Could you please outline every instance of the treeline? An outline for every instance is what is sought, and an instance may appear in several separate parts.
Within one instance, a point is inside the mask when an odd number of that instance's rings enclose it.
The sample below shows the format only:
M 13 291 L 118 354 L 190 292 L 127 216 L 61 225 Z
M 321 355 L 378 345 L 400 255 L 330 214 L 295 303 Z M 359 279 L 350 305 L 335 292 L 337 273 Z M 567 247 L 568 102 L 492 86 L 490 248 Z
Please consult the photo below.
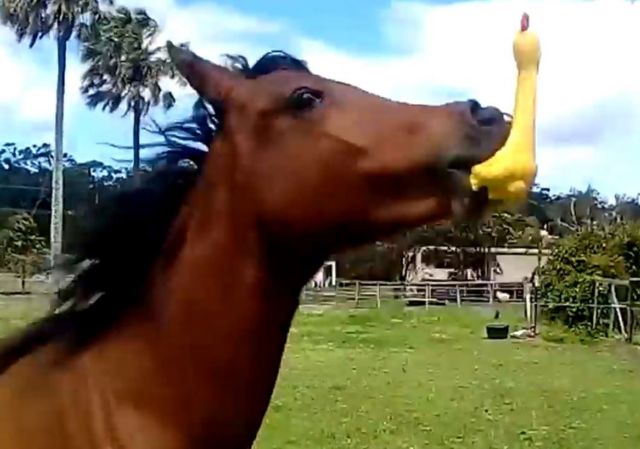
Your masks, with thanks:
M 581 190 L 575 189 L 567 193 L 553 193 L 547 188 L 537 185 L 530 192 L 528 200 L 517 210 L 496 211 L 480 224 L 456 223 L 438 226 L 423 226 L 397 236 L 389 240 L 353 250 L 336 256 L 340 270 L 340 276 L 355 279 L 386 280 L 403 280 L 403 257 L 410 248 L 425 246 L 456 247 L 454 277 L 464 277 L 463 271 L 469 269 L 479 272 L 483 271 L 484 259 L 481 249 L 492 247 L 514 247 L 549 248 L 561 239 L 592 229 L 607 229 L 622 223 L 640 223 L 640 196 L 616 195 L 611 202 L 592 187 Z
M 51 206 L 51 172 L 53 158 L 52 149 L 49 144 L 44 144 L 20 147 L 13 143 L 5 143 L 0 148 L 0 229 L 10 228 L 10 218 L 23 213 L 31 214 L 36 224 L 38 234 L 49 241 L 49 225 Z M 73 253 L 79 222 L 82 216 L 101 201 L 108 194 L 121 188 L 131 179 L 131 170 L 110 165 L 100 161 L 77 162 L 72 156 L 64 155 L 64 235 L 64 252 Z
M 353 250 L 337 256 L 342 276 L 363 279 L 399 279 L 402 273 L 402 256 L 408 249 L 418 246 L 449 246 L 461 248 L 475 248 L 508 246 L 529 247 L 550 247 L 558 238 L 568 236 L 585 229 L 610 226 L 616 223 L 640 221 L 640 199 L 618 194 L 610 203 L 595 189 L 575 190 L 568 193 L 555 194 L 537 185 L 532 191 L 528 200 L 519 211 L 497 211 L 480 224 L 460 223 L 438 226 L 424 226 L 396 236 L 389 240 Z M 8 218 L 20 212 L 26 212 L 34 217 L 40 235 L 48 241 L 49 226 L 52 149 L 48 144 L 19 147 L 12 143 L 5 143 L 0 148 L 0 228 L 6 227 Z M 64 253 L 73 253 L 78 233 L 78 225 L 83 216 L 110 194 L 132 183 L 132 170 L 98 161 L 79 162 L 69 155 L 64 156 L 64 187 L 65 221 Z M 467 253 L 465 264 L 473 264 L 473 258 Z

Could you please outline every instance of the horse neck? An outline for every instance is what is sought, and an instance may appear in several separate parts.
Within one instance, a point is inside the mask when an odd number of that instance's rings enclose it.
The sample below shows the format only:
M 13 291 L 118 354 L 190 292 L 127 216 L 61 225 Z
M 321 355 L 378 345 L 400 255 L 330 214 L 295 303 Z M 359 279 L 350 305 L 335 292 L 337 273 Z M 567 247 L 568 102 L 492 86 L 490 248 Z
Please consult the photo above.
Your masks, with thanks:
M 280 251 L 262 233 L 241 191 L 236 189 L 230 179 L 228 163 L 221 155 L 211 163 L 212 177 L 205 170 L 178 222 L 176 231 L 180 245 L 158 277 L 154 297 L 155 313 L 163 339 L 162 348 L 165 366 L 171 366 L 165 374 L 176 381 L 168 379 L 172 386 L 182 385 L 185 391 L 176 393 L 176 411 L 191 406 L 195 428 L 226 434 L 235 441 L 253 438 L 257 432 L 269 402 L 275 384 L 292 319 L 297 308 L 300 290 L 315 267 L 310 258 L 301 262 L 285 252 Z M 223 152 L 218 147 L 212 157 Z

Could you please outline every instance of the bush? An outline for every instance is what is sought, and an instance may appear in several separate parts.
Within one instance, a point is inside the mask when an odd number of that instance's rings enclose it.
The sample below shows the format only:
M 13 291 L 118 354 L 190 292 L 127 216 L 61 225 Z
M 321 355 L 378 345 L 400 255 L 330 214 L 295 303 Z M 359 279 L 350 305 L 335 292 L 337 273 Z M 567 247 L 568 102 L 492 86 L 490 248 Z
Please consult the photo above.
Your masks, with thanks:
M 40 271 L 46 254 L 46 247 L 45 240 L 39 235 L 37 225 L 32 216 L 26 213 L 22 213 L 11 217 L 8 221 L 9 227 L 0 233 L 0 252 L 2 265 L 19 276 L 22 281 L 22 288 L 24 291 L 26 278 Z
M 640 275 L 640 226 L 636 224 L 617 224 L 610 227 L 601 227 L 583 230 L 557 242 L 547 262 L 540 270 L 540 302 L 571 304 L 570 306 L 551 306 L 543 308 L 543 316 L 551 320 L 560 322 L 575 330 L 580 330 L 602 334 L 607 331 L 610 319 L 609 314 L 599 314 L 595 329 L 592 329 L 593 311 L 592 307 L 595 290 L 595 277 L 626 279 Z M 608 304 L 610 300 L 603 287 L 598 293 L 598 304 Z M 627 293 L 626 288 L 620 287 L 617 291 L 619 300 L 626 300 Z

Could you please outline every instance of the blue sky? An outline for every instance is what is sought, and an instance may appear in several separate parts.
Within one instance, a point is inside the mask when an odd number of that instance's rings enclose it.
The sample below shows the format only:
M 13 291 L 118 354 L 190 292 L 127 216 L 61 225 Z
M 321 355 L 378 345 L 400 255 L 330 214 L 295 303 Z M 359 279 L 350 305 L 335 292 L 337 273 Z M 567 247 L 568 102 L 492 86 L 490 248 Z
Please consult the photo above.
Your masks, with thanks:
M 410 102 L 437 103 L 472 97 L 511 111 L 515 78 L 511 44 L 522 11 L 527 10 L 542 42 L 538 108 L 538 135 L 539 182 L 562 191 L 591 184 L 611 197 L 617 191 L 634 195 L 640 192 L 640 184 L 634 176 L 640 161 L 640 60 L 635 57 L 640 39 L 640 5 L 621 0 L 527 0 L 439 1 L 361 0 L 276 0 L 121 0 L 125 5 L 146 7 L 164 28 L 159 43 L 168 38 L 177 41 L 189 41 L 195 51 L 216 61 L 225 52 L 246 54 L 251 61 L 269 49 L 284 49 L 308 61 L 313 71 L 391 98 Z M 32 50 L 17 44 L 8 29 L 0 29 L 0 75 L 4 89 L 0 93 L 1 140 L 27 144 L 52 141 L 55 92 L 55 49 L 50 39 L 40 43 Z M 129 157 L 99 143 L 130 144 L 131 117 L 86 110 L 77 88 L 82 70 L 77 57 L 77 48 L 70 48 L 64 148 L 79 160 Z M 178 95 L 178 108 L 168 115 L 158 110 L 151 114 L 161 122 L 186 115 L 194 96 L 189 90 L 169 85 Z

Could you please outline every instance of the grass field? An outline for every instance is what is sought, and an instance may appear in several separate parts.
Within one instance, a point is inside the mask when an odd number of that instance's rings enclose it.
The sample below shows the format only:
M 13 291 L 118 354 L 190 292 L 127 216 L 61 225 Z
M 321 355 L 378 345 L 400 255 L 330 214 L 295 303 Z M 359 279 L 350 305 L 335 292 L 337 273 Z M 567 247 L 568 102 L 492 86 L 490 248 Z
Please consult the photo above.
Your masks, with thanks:
M 405 311 L 392 307 L 377 311 L 345 311 L 327 310 L 320 314 L 300 312 L 294 323 L 282 371 L 270 409 L 256 445 L 257 449 L 283 449 L 360 448 L 364 449 L 419 448 L 532 448 L 559 449 L 596 448 L 637 449 L 640 445 L 640 352 L 637 347 L 614 343 L 593 344 L 501 341 L 484 341 L 484 325 L 492 319 L 492 310 L 445 308 Z M 37 305 L 14 303 L 0 307 L 0 333 L 18 326 L 39 310 Z M 505 310 L 503 318 L 515 325 L 521 318 Z
M 608 344 L 586 345 L 484 340 L 484 325 L 492 318 L 490 310 L 483 313 L 467 309 L 448 308 L 428 311 L 325 312 L 321 315 L 301 314 L 297 317 L 273 402 L 257 444 L 258 449 L 293 448 L 486 448 L 596 448 L 637 449 L 640 445 L 640 351 L 628 345 Z M 507 320 L 515 324 L 520 317 L 506 315 Z

